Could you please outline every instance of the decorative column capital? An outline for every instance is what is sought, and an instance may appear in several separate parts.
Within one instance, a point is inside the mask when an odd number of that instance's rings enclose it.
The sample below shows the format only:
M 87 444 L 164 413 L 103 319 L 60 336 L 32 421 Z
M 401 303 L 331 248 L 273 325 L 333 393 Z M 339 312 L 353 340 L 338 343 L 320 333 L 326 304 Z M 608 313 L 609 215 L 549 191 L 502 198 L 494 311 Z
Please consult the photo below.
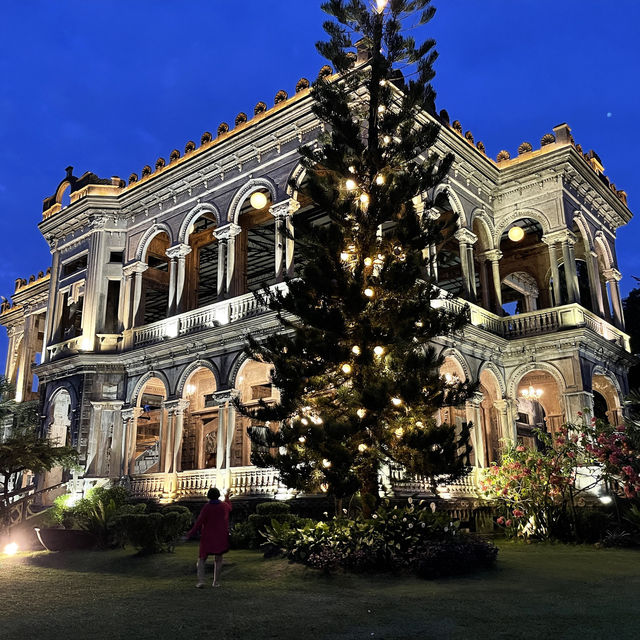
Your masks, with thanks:
M 163 401 L 161 406 L 165 409 L 171 414 L 181 414 L 188 408 L 190 404 L 189 400 L 182 398 L 170 400 Z
M 474 392 L 467 400 L 467 404 L 471 406 L 475 408 L 479 408 L 484 398 L 484 394 L 480 392 Z
M 141 407 L 129 407 L 121 410 L 121 416 L 123 421 L 129 421 L 135 418 L 139 418 L 145 411 Z
M 557 244 L 569 244 L 574 245 L 577 241 L 576 235 L 568 229 L 562 229 L 553 231 L 543 235 L 541 239 L 546 244 L 550 246 Z
M 269 209 L 269 213 L 277 219 L 283 219 L 294 214 L 300 207 L 299 202 L 292 198 L 290 198 L 279 203 L 274 204 Z
M 168 258 L 174 259 L 185 258 L 188 254 L 192 252 L 192 248 L 187 244 L 178 244 L 168 248 L 165 252 Z
M 473 232 L 466 228 L 462 228 L 455 231 L 454 237 L 462 244 L 472 245 L 476 243 L 478 238 Z
M 124 401 L 113 401 L 91 401 L 92 407 L 97 410 L 107 410 L 116 411 L 121 409 L 124 404 Z
M 222 405 L 228 402 L 233 402 L 236 398 L 240 397 L 240 391 L 237 389 L 226 389 L 215 392 L 212 396 L 213 401 L 218 405 Z
M 618 282 L 622 279 L 622 275 L 616 268 L 610 268 L 612 269 L 607 269 L 603 271 L 604 278 L 608 281 L 614 281 Z
M 497 262 L 503 257 L 503 253 L 498 249 L 486 250 L 483 254 L 480 254 L 484 256 L 484 257 L 492 262 Z
M 123 267 L 123 273 L 126 277 L 130 277 L 138 273 L 143 273 L 149 268 L 147 263 L 140 261 L 136 261 L 128 264 Z
M 243 228 L 238 225 L 233 223 L 230 223 L 226 225 L 218 228 L 213 231 L 214 237 L 219 241 L 226 241 L 240 234 Z

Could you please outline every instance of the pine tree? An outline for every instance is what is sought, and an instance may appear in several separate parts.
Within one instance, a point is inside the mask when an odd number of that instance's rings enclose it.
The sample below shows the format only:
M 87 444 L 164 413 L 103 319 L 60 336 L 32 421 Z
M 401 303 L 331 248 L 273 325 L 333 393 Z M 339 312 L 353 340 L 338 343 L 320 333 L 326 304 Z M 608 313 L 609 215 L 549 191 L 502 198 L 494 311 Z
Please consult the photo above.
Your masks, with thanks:
M 429 0 L 380 0 L 371 6 L 361 0 L 331 0 L 321 6 L 333 19 L 323 25 L 330 39 L 316 47 L 333 65 L 337 74 L 320 78 L 313 84 L 314 112 L 327 127 L 316 143 L 299 149 L 308 174 L 304 193 L 325 212 L 329 223 L 322 226 L 294 217 L 295 239 L 302 245 L 303 259 L 285 293 L 261 293 L 280 319 L 284 331 L 261 342 L 250 339 L 247 351 L 253 358 L 273 364 L 272 382 L 281 391 L 281 404 L 241 412 L 263 422 L 279 423 L 278 430 L 254 427 L 249 430 L 255 446 L 253 463 L 277 468 L 285 485 L 302 490 L 324 489 L 339 499 L 360 492 L 367 511 L 379 497 L 381 472 L 391 465 L 401 465 L 410 473 L 441 481 L 462 475 L 469 458 L 468 433 L 457 432 L 453 426 L 436 423 L 433 416 L 440 407 L 460 404 L 471 390 L 465 383 L 443 381 L 438 370 L 442 362 L 431 343 L 435 337 L 455 334 L 468 320 L 465 312 L 454 314 L 431 302 L 444 294 L 434 287 L 425 248 L 442 240 L 445 232 L 428 197 L 451 169 L 452 156 L 439 157 L 432 150 L 440 125 L 424 114 L 434 112 L 435 95 L 431 83 L 436 52 L 433 39 L 417 45 L 402 29 L 411 19 L 424 26 L 435 14 Z M 353 50 L 356 38 L 359 54 L 357 62 Z M 420 197 L 427 198 L 418 211 Z

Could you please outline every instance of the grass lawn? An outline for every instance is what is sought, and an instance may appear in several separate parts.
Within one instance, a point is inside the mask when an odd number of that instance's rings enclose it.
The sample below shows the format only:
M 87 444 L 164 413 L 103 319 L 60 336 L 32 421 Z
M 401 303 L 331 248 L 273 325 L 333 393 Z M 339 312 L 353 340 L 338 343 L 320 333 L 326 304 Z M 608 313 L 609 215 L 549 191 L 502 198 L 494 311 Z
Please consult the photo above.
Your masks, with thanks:
M 312 640 L 369 638 L 384 639 L 437 638 L 474 640 L 479 638 L 628 639 L 639 637 L 638 602 L 640 595 L 640 552 L 629 550 L 599 550 L 588 547 L 501 545 L 497 568 L 471 577 L 431 581 L 389 576 L 325 576 L 279 559 L 265 561 L 258 552 L 232 551 L 227 555 L 222 588 L 195 590 L 196 543 L 179 546 L 176 553 L 138 558 L 129 550 L 104 552 L 31 553 L 0 559 L 0 638 L 10 640 L 39 638 L 178 639 L 308 639 Z

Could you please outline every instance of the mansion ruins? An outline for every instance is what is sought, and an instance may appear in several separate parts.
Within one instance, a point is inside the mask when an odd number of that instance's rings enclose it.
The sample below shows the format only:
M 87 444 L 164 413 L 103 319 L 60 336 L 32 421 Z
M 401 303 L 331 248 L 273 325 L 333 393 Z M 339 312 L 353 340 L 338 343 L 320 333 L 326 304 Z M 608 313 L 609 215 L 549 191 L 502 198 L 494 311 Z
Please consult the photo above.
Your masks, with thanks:
M 78 449 L 83 472 L 71 477 L 57 469 L 38 479 L 39 487 L 77 488 L 108 479 L 126 482 L 136 496 L 167 501 L 202 497 L 210 486 L 229 487 L 235 495 L 290 496 L 273 470 L 251 466 L 250 419 L 235 411 L 234 397 L 246 404 L 278 401 L 268 365 L 250 360 L 243 351 L 248 333 L 257 338 L 279 329 L 277 318 L 253 294 L 263 283 L 280 288 L 302 260 L 292 221 L 302 215 L 322 225 L 325 214 L 303 195 L 305 176 L 297 149 L 313 142 L 324 126 L 312 113 L 313 93 L 303 78 L 291 96 L 279 90 L 272 108 L 259 101 L 250 117 L 240 112 L 232 128 L 226 124 L 162 158 L 126 179 L 101 177 L 89 172 L 76 177 L 71 166 L 45 205 L 40 229 L 51 249 L 51 266 L 34 277 L 17 280 L 12 301 L 3 303 L 0 321 L 10 336 L 5 376 L 15 385 L 17 400 L 40 400 L 43 433 Z M 460 483 L 443 488 L 443 496 L 474 497 L 476 471 L 496 459 L 503 438 L 534 443 L 536 426 L 551 432 L 586 410 L 613 423 L 621 420 L 631 358 L 621 303 L 615 241 L 617 230 L 631 220 L 625 194 L 609 182 L 597 153 L 584 152 L 565 123 L 555 127 L 535 145 L 524 142 L 513 157 L 503 150 L 494 161 L 486 155 L 483 144 L 444 112 L 419 116 L 442 124 L 435 150 L 456 156 L 446 181 L 423 199 L 439 204 L 424 214 L 456 218 L 457 231 L 441 244 L 427 247 L 432 273 L 444 295 L 433 304 L 470 308 L 470 322 L 461 334 L 436 341 L 444 359 L 442 376 L 478 382 L 477 392 L 464 405 L 442 409 L 440 419 L 454 423 L 472 422 L 473 472 Z M 389 493 L 421 493 L 427 485 L 392 468 L 385 479 Z

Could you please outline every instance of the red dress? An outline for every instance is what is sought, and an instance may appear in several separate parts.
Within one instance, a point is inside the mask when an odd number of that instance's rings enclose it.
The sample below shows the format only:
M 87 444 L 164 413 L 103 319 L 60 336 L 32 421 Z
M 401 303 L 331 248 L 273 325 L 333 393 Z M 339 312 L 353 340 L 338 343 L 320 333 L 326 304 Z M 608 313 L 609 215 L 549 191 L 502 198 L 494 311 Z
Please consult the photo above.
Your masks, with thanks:
M 197 520 L 192 529 L 188 532 L 188 537 L 192 537 L 200 530 L 202 530 L 200 541 L 199 553 L 199 557 L 203 558 L 211 554 L 218 555 L 226 553 L 229 549 L 229 515 L 232 509 L 231 503 L 227 500 L 223 502 L 215 500 L 207 503 L 202 509 Z

